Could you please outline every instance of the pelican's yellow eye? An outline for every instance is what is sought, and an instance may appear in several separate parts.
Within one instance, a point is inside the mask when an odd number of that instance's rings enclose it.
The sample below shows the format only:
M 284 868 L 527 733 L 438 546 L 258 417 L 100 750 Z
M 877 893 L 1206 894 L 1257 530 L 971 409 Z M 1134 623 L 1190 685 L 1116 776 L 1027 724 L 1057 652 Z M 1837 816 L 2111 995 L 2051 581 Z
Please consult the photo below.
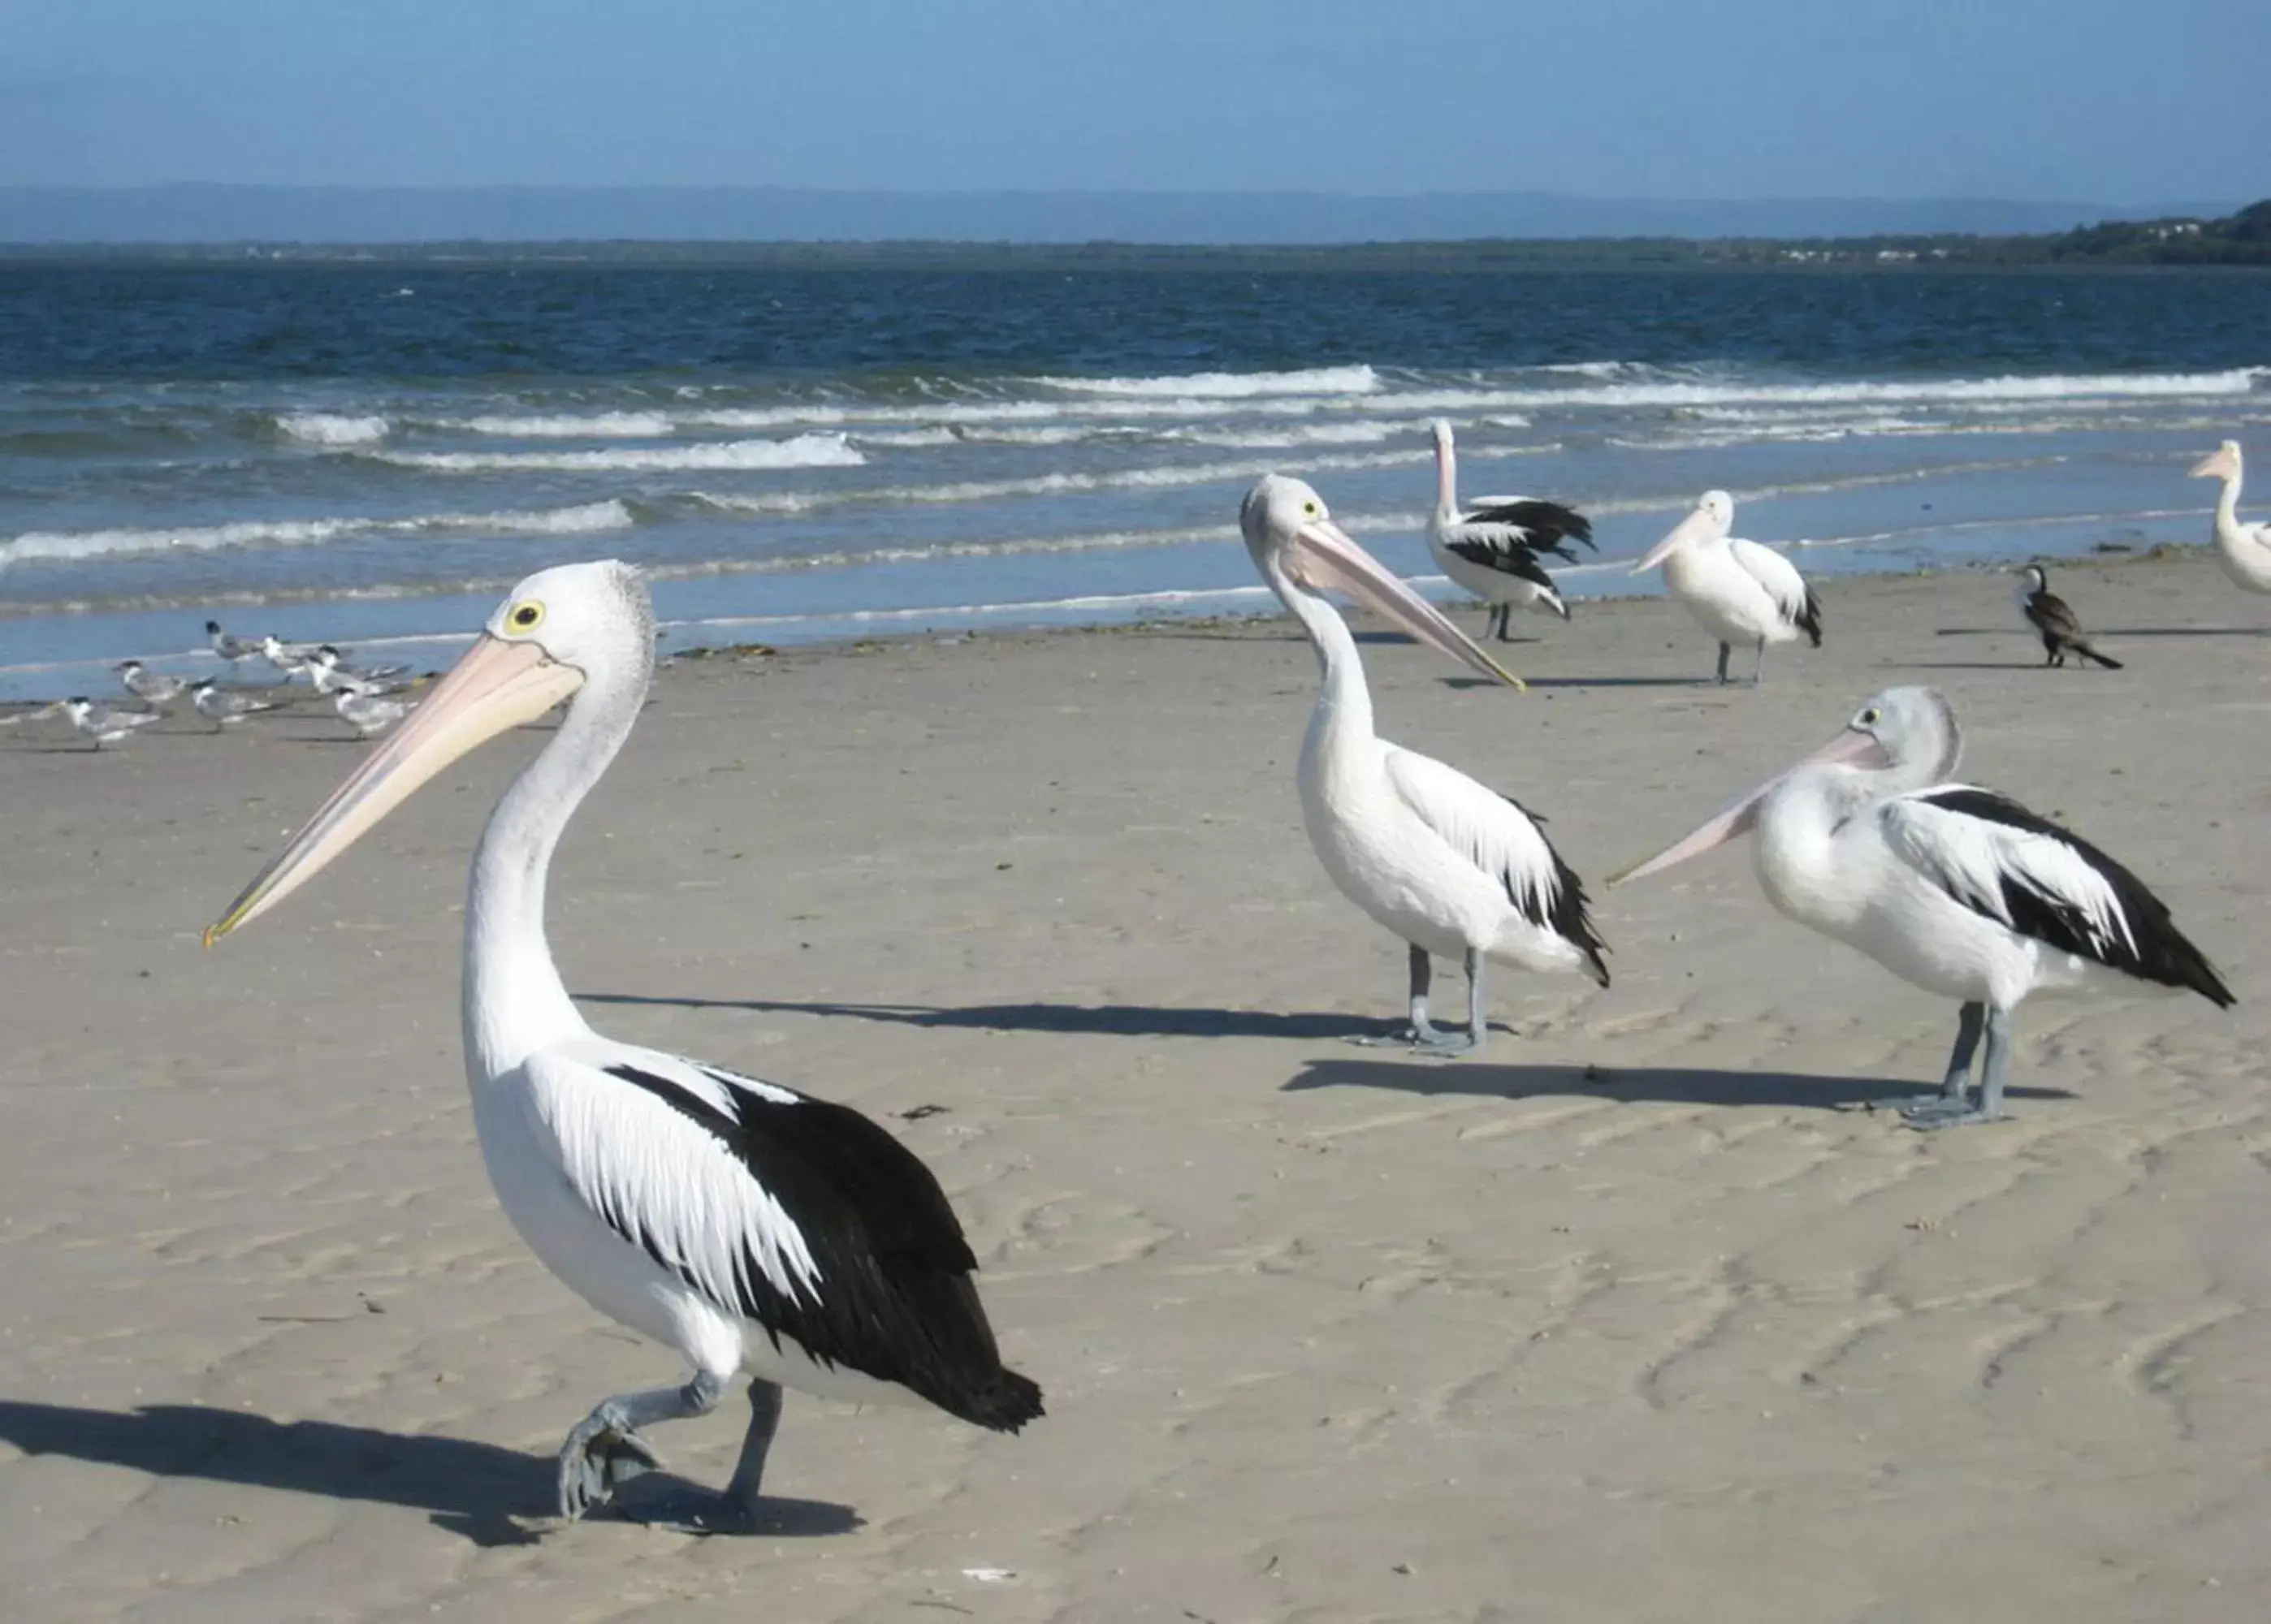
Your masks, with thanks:
M 514 631 L 525 633 L 532 631 L 542 622 L 545 612 L 542 604 L 533 600 L 528 600 L 515 605 L 507 615 L 507 625 Z
M 1320 510 L 1320 506 L 1314 500 L 1304 501 L 1303 509 L 1305 515 L 1311 517 L 1318 516 Z
M 1859 719 L 1864 726 L 1873 726 L 1881 720 L 1881 711 L 1875 708 L 1870 708 L 1863 712 Z

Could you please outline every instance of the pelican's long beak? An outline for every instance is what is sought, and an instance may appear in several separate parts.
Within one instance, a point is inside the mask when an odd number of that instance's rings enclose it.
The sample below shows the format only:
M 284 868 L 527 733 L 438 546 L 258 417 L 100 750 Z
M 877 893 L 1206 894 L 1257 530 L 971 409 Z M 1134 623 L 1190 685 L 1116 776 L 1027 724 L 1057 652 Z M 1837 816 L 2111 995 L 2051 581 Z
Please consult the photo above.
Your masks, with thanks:
M 1709 529 L 1712 522 L 1709 514 L 1700 508 L 1693 512 L 1655 545 L 1632 570 L 1634 575 L 1644 573 L 1658 567 L 1677 549 L 1692 539 L 1701 538 Z
M 1796 772 L 1815 766 L 1841 764 L 1882 769 L 1890 763 L 1880 742 L 1867 733 L 1849 728 L 1808 757 L 1731 802 L 1689 834 L 1655 856 L 1629 865 L 1610 876 L 1605 883 L 1607 889 L 1649 876 L 1711 850 L 1751 830 L 1764 798 Z
M 486 634 L 414 709 L 395 733 L 339 786 L 280 854 L 257 875 L 203 938 L 206 946 L 262 914 L 310 879 L 440 770 L 486 741 L 513 727 L 537 718 L 575 693 L 585 679 L 581 670 L 555 661 L 532 641 L 506 641 Z
M 2188 478 L 2228 478 L 2234 471 L 2233 465 L 2234 460 L 2228 448 L 2220 447 L 2218 450 L 2200 461 L 2190 470 Z
M 1328 519 L 1308 522 L 1296 534 L 1290 570 L 1302 583 L 1317 590 L 1339 590 L 1381 615 L 1418 641 L 1483 674 L 1523 691 L 1526 686 L 1464 634 L 1443 614 Z

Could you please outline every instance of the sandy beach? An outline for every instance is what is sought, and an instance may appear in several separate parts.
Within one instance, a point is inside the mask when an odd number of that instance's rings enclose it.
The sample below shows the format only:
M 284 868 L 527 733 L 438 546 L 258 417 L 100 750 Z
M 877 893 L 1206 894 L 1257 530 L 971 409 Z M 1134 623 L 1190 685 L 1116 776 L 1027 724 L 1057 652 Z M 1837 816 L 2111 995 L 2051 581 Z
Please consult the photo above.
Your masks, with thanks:
M 860 1411 L 793 1394 L 771 1468 L 778 1533 L 701 1542 L 611 1520 L 543 1531 L 559 1438 L 602 1394 L 681 1374 L 553 1281 L 499 1215 L 475 1148 L 458 1049 L 458 952 L 466 856 L 495 794 L 542 740 L 532 730 L 455 768 L 258 928 L 203 953 L 198 932 L 360 757 L 315 706 L 211 736 L 190 716 L 97 756 L 51 723 L 1 733 L 0 966 L 0 1618 L 9 1620 L 2260 1620 L 2271 1612 L 2271 1124 L 2261 1086 L 2271 1007 L 2261 853 L 2271 617 L 2196 552 L 2053 575 L 2121 672 L 2044 670 L 1996 574 L 1828 581 L 1826 649 L 1771 652 L 1761 689 L 1710 687 L 1711 645 L 1667 602 L 1591 605 L 1510 651 L 1528 695 L 1481 686 L 1396 637 L 1365 645 L 1382 732 L 1521 797 L 1590 885 L 1615 983 L 1497 975 L 1486 1057 L 1450 1065 L 1344 1043 L 1401 1013 L 1404 951 L 1331 890 L 1303 837 L 1292 775 L 1315 669 L 1290 621 L 930 641 L 679 661 L 568 838 L 553 880 L 552 944 L 595 1026 L 858 1105 L 934 1168 L 968 1226 L 1007 1355 L 1046 1388 L 1048 1417 L 1011 1439 L 914 1409 Z M 2008 1123 L 1927 1137 L 1857 1104 L 1940 1076 L 1955 1011 L 1773 913 L 1739 850 L 1605 896 L 1598 880 L 1827 738 L 1871 692 L 1915 681 L 1944 687 L 1968 728 L 1966 773 L 2072 825 L 2143 876 L 2241 997 L 2025 1006 Z M 741 1435 L 741 1402 L 654 1435 L 675 1471 L 722 1482 Z

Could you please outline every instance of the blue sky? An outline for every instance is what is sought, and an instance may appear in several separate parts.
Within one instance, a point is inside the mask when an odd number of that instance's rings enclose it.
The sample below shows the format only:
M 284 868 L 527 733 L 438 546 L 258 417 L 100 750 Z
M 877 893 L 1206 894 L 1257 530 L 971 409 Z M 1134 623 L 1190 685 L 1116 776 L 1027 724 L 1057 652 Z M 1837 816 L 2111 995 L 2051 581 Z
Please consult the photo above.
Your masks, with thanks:
M 1568 0 L 1551 7 L 1500 0 L 1145 0 L 1101 6 L 1074 0 L 0 0 L 0 183 L 130 185 L 181 180 L 302 184 L 766 184 L 853 189 L 1523 190 L 1678 199 L 1829 196 L 2240 200 L 2271 193 L 2271 3 L 2249 0 Z

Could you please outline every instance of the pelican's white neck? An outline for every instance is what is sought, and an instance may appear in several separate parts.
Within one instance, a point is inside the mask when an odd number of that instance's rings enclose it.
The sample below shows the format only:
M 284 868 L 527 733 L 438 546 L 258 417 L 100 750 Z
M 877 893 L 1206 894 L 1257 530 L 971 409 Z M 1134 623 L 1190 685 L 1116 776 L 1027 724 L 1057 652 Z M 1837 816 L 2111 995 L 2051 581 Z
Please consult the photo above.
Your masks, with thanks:
M 1373 711 L 1356 641 L 1344 618 L 1322 596 L 1291 580 L 1273 558 L 1263 565 L 1263 572 L 1271 587 L 1302 625 L 1317 652 L 1322 680 L 1305 750 L 1316 750 L 1337 739 L 1372 736 Z
M 1434 440 L 1438 475 L 1438 515 L 1443 523 L 1448 523 L 1457 517 L 1456 450 L 1448 434 L 1441 434 Z
M 1837 832 L 1855 812 L 1891 791 L 1881 775 L 1843 765 L 1823 764 L 1792 771 L 1767 797 L 1761 807 L 1754 841 L 1754 867 L 1769 901 L 1786 916 L 1814 928 L 1832 931 L 1850 922 L 1866 899 L 1855 886 L 1853 866 L 1836 861 L 1834 846 Z
M 592 676 L 572 701 L 553 739 L 503 794 L 490 818 L 474 854 L 468 894 L 462 1009 L 469 1075 L 478 1083 L 493 1080 L 517 1066 L 539 1047 L 590 1030 L 564 990 L 544 931 L 547 879 L 554 852 L 570 819 L 619 752 L 637 719 L 652 673 L 651 645 L 633 670 Z

